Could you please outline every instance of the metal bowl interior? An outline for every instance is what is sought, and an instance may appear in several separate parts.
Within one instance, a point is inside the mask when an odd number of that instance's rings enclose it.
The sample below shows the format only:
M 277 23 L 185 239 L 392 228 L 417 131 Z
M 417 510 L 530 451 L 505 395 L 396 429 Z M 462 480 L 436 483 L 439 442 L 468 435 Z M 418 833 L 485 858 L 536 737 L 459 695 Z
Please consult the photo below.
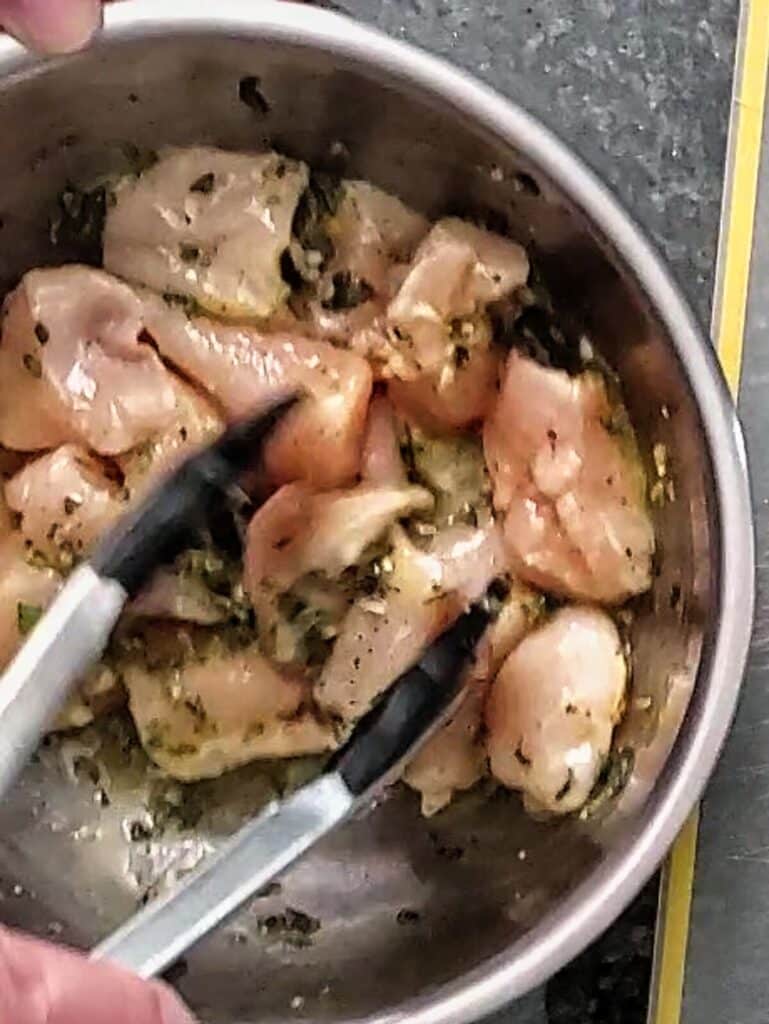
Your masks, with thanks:
M 491 1011 L 551 974 L 618 914 L 660 861 L 713 767 L 736 702 L 752 619 L 752 541 L 746 473 L 739 429 L 715 359 L 664 267 L 610 195 L 566 149 L 526 114 L 439 62 L 326 12 L 284 4 L 220 3 L 215 16 L 201 15 L 195 2 L 140 2 L 111 9 L 106 34 L 94 48 L 69 58 L 36 64 L 7 43 L 0 50 L 0 131 L 2 139 L 0 265 L 9 285 L 28 267 L 63 260 L 50 246 L 48 226 L 55 199 L 67 180 L 84 184 L 125 165 L 125 143 L 148 147 L 205 142 L 246 150 L 268 144 L 313 163 L 372 180 L 432 215 L 451 211 L 488 216 L 530 247 L 560 309 L 590 337 L 621 375 L 626 400 L 651 468 L 652 445 L 665 444 L 676 498 L 655 511 L 660 561 L 653 590 L 637 607 L 633 632 L 633 698 L 620 739 L 635 751 L 635 769 L 621 799 L 593 822 L 537 823 L 523 814 L 516 796 L 473 793 L 431 822 L 420 820 L 414 796 L 397 790 L 375 813 L 351 824 L 291 871 L 279 892 L 263 897 L 191 955 L 181 988 L 204 1020 L 263 1024 L 296 1016 L 322 1021 L 361 1020 L 464 1021 Z M 264 788 L 253 771 L 224 793 L 207 835 L 130 843 L 120 826 L 143 800 L 141 785 L 131 783 L 108 809 L 97 807 L 89 783 L 74 786 L 60 775 L 60 742 L 44 749 L 0 812 L 0 870 L 7 885 L 0 912 L 7 922 L 88 945 L 125 917 L 136 903 L 135 877 L 170 856 L 192 859 L 256 801 Z M 322 922 L 309 943 L 291 946 L 263 924 L 288 905 Z M 256 75 L 266 108 L 258 113 L 238 100 L 239 80 Z

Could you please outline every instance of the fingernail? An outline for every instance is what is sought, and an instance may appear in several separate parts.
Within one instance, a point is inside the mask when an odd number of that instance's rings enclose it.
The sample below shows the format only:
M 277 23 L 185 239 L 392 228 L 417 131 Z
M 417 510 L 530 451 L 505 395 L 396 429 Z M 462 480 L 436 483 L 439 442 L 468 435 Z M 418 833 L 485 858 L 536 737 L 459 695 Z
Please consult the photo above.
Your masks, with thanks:
M 78 50 L 87 44 L 101 23 L 102 5 L 100 0 L 26 0 L 0 0 L 0 22 L 6 30 L 34 50 L 45 53 L 65 53 Z

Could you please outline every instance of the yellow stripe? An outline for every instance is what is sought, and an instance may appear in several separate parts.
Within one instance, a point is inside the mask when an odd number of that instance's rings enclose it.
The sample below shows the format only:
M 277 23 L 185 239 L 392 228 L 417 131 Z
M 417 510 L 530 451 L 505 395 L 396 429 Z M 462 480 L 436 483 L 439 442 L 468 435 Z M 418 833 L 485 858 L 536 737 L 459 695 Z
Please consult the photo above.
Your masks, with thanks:
M 680 1019 L 696 853 L 699 812 L 695 809 L 680 834 L 663 869 L 662 876 L 657 927 L 652 999 L 648 1019 L 655 1024 L 678 1024 Z
M 726 200 L 728 207 L 720 244 L 720 261 L 723 268 L 714 306 L 713 333 L 727 380 L 736 397 L 739 384 L 759 169 L 760 163 L 769 52 L 769 0 L 752 0 L 744 8 L 743 19 L 744 43 L 742 49 L 742 70 L 735 90 L 732 134 L 727 172 L 732 181 Z
M 741 366 L 763 129 L 769 55 L 769 0 L 752 0 L 743 4 L 736 60 L 736 75 L 727 158 L 727 168 L 714 302 L 712 330 L 725 375 L 734 396 L 738 394 Z M 697 842 L 698 814 L 696 809 L 679 836 L 663 871 L 661 887 L 652 995 L 648 1020 L 654 1024 L 676 1024 L 680 1022 Z

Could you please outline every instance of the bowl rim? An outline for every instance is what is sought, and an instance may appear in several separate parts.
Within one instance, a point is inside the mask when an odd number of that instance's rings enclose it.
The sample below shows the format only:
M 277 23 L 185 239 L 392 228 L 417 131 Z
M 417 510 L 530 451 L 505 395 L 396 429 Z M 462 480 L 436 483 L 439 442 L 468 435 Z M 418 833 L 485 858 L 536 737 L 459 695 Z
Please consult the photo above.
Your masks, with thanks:
M 648 239 L 596 174 L 551 130 L 517 104 L 439 58 L 330 10 L 282 0 L 222 0 L 206 13 L 197 0 L 134 0 L 105 7 L 102 41 L 198 33 L 273 40 L 329 53 L 377 68 L 450 105 L 505 143 L 516 148 L 568 195 L 626 265 L 666 329 L 682 367 L 700 415 L 712 467 L 717 513 L 715 527 L 717 554 L 715 630 L 704 643 L 693 696 L 667 762 L 641 814 L 618 843 L 574 891 L 511 947 L 427 994 L 419 995 L 385 1012 L 366 1016 L 367 1024 L 383 1024 L 407 1016 L 411 1024 L 459 1024 L 492 1013 L 546 980 L 590 943 L 618 916 L 650 877 L 679 833 L 713 770 L 734 715 L 748 653 L 753 621 L 755 560 L 750 488 L 744 442 L 737 414 L 713 346 L 705 336 L 669 270 Z M 39 62 L 25 55 L 13 41 L 0 39 L 0 83 L 5 89 Z M 53 61 L 78 60 L 77 53 Z

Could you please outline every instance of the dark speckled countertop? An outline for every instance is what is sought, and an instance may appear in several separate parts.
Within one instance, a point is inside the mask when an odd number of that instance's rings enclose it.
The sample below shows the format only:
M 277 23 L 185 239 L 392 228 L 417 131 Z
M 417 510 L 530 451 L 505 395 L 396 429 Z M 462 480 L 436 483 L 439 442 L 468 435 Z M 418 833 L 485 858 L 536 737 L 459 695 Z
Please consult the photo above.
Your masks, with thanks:
M 485 0 L 336 0 L 335 7 L 459 64 L 540 117 L 602 175 L 665 253 L 699 315 L 707 321 L 710 309 L 738 7 L 738 0 Z
M 710 315 L 739 0 L 401 0 L 338 0 L 330 5 L 463 66 L 501 92 L 521 103 L 563 137 L 609 184 L 665 254 L 700 318 L 707 324 Z M 652 884 L 614 928 L 546 988 L 499 1015 L 498 1024 L 641 1024 L 646 1018 L 656 892 Z

